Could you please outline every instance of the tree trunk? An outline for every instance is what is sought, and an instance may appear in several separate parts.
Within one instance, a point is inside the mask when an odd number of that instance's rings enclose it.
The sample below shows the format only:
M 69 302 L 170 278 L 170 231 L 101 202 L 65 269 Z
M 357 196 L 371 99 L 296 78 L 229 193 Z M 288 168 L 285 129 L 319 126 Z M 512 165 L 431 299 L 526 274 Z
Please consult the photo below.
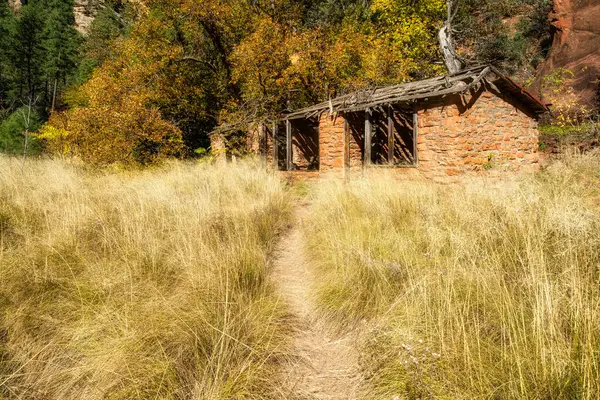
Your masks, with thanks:
M 57 89 L 57 77 L 55 77 L 54 81 L 54 85 L 52 98 L 51 109 L 51 113 L 53 113 L 54 112 L 56 95 Z
M 458 9 L 458 0 L 447 0 L 448 17 L 446 21 L 439 31 L 439 41 L 441 53 L 445 64 L 450 74 L 458 72 L 463 68 L 463 64 L 456 53 L 454 41 L 452 34 L 452 21 L 454 18 Z
M 28 144 L 30 124 L 31 118 L 32 103 L 32 99 L 30 96 L 28 104 L 27 115 L 23 114 L 24 123 L 25 127 L 24 137 L 23 156 L 21 168 L 22 175 L 24 172 L 24 167 L 26 160 L 27 156 Z

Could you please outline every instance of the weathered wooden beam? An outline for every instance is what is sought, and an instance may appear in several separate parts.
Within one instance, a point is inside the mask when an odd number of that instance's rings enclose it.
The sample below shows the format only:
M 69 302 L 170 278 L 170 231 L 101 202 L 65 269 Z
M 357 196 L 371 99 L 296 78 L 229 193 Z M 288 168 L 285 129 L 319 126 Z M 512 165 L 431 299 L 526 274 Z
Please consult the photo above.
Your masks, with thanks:
M 344 163 L 346 168 L 350 168 L 350 129 L 349 124 L 346 118 L 344 118 L 344 149 L 345 147 L 344 156 Z
M 458 73 L 429 79 L 381 88 L 369 89 L 347 94 L 334 99 L 301 109 L 287 115 L 287 119 L 303 118 L 326 110 L 333 106 L 335 112 L 346 111 L 359 111 L 379 105 L 398 101 L 398 102 L 450 94 L 464 91 L 468 86 L 465 81 L 479 80 L 474 86 L 482 80 L 478 76 L 487 76 L 492 72 L 496 73 L 494 68 L 479 66 Z
M 417 147 L 418 137 L 418 112 L 415 110 L 413 114 L 413 162 L 415 166 L 418 166 L 418 150 L 417 152 L 418 146 Z
M 387 115 L 387 123 L 388 145 L 388 163 L 393 166 L 394 163 L 394 136 L 393 116 L 394 112 L 392 106 L 388 104 Z
M 278 127 L 278 122 L 274 120 L 272 128 L 273 146 L 273 158 L 274 168 L 277 169 L 279 168 L 279 162 L 278 158 L 279 148 Z
M 392 96 L 376 101 L 370 102 L 366 104 L 362 104 L 356 107 L 340 108 L 335 111 L 339 112 L 354 112 L 359 111 L 365 108 L 370 108 L 379 105 L 382 101 L 390 103 L 423 99 L 427 99 L 431 97 L 435 97 L 457 93 L 459 93 L 466 89 L 468 85 L 464 82 L 459 82 L 452 88 L 429 93 L 415 95 L 405 96 L 400 96 L 396 97 Z
M 266 146 L 267 148 L 266 131 L 266 126 L 264 123 L 260 123 L 258 129 L 258 136 L 259 147 L 258 151 L 261 158 L 265 158 L 266 160 L 267 151 Z
M 363 164 L 368 167 L 371 163 L 372 138 L 372 117 L 370 109 L 365 109 L 365 128 L 364 151 L 364 157 Z
M 292 159 L 293 155 L 292 150 L 292 129 L 291 122 L 290 120 L 286 120 L 286 170 L 291 170 L 292 166 Z
M 479 83 L 490 71 L 491 73 L 491 69 L 490 67 L 486 67 L 467 87 L 464 91 L 464 92 L 468 92 L 471 88 L 475 88 L 477 90 L 479 87 Z

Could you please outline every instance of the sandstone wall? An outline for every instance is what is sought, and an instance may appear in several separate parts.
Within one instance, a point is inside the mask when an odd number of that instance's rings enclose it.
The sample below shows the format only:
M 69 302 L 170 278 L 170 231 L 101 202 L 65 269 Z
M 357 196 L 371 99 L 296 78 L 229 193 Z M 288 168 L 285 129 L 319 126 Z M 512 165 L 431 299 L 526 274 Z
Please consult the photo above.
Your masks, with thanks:
M 471 108 L 466 109 L 457 98 L 452 98 L 442 107 L 423 108 L 418 113 L 418 137 L 417 146 L 418 168 L 427 178 L 441 178 L 467 173 L 479 173 L 489 170 L 528 171 L 538 168 L 538 146 L 539 134 L 536 121 L 514 106 L 489 92 L 483 92 Z
M 344 152 L 345 148 L 344 129 L 344 119 L 340 116 L 330 116 L 328 112 L 323 112 L 320 118 L 319 125 L 320 171 L 325 171 L 337 169 L 342 170 L 344 165 Z
M 505 100 L 489 92 L 482 92 L 478 98 L 467 98 L 468 105 L 458 96 L 448 98 L 442 103 L 421 105 L 418 110 L 417 167 L 389 168 L 393 173 L 413 176 L 417 175 L 436 180 L 446 180 L 458 175 L 477 175 L 489 172 L 518 171 L 530 171 L 538 168 L 538 147 L 539 133 L 537 129 L 537 121 L 521 110 L 519 105 Z M 342 116 L 332 117 L 325 113 L 320 118 L 321 171 L 340 169 L 353 170 L 362 165 L 362 149 L 364 137 L 364 113 L 355 113 L 348 115 L 347 142 L 344 133 L 344 120 Z
M 75 0 L 75 3 L 73 9 L 75 20 L 75 28 L 81 33 L 85 35 L 88 31 L 94 19 L 95 15 L 99 8 L 103 3 L 103 1 L 98 1 L 94 2 L 89 0 Z
M 81 33 L 85 35 L 87 33 L 96 13 L 103 4 L 104 0 L 89 1 L 91 0 L 74 0 L 73 10 L 75 22 L 75 28 Z M 8 0 L 8 3 L 12 10 L 16 11 L 20 9 L 22 5 L 28 3 L 21 0 Z
M 220 159 L 226 159 L 226 148 L 224 139 L 222 135 L 218 133 L 215 133 L 210 136 L 211 150 L 210 148 L 211 154 Z
M 274 144 L 273 129 L 271 125 L 267 125 L 269 126 L 265 126 L 265 142 L 266 160 L 267 164 L 274 167 Z

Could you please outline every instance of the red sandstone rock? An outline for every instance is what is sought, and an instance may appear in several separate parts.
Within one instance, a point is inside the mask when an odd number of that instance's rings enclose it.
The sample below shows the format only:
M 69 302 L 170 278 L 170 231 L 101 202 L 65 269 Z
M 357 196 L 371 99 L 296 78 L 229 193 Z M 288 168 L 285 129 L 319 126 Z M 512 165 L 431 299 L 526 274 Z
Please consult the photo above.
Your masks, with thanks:
M 551 22 L 555 29 L 552 48 L 547 58 L 538 71 L 538 78 L 532 87 L 544 98 L 545 93 L 541 92 L 541 78 L 551 73 L 558 68 L 567 68 L 575 74 L 573 85 L 574 90 L 579 94 L 582 104 L 589 107 L 593 107 L 599 85 L 597 80 L 600 76 L 600 0 L 555 0 L 553 12 L 549 16 Z

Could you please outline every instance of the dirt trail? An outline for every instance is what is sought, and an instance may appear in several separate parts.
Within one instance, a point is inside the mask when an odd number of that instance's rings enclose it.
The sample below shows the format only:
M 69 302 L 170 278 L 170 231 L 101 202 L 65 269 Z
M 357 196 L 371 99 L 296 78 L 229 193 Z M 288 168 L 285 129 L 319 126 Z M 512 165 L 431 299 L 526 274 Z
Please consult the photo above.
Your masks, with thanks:
M 296 214 L 297 219 L 295 225 L 281 240 L 277 247 L 275 254 L 273 277 L 295 320 L 294 333 L 294 358 L 289 361 L 285 375 L 286 379 L 283 390 L 285 399 L 332 399 L 341 400 L 356 399 L 360 378 L 356 345 L 356 333 L 352 331 L 348 332 L 336 332 L 331 325 L 317 315 L 312 289 L 315 278 L 310 268 L 305 254 L 302 234 L 299 227 L 302 219 L 307 214 L 307 206 L 300 206 Z

